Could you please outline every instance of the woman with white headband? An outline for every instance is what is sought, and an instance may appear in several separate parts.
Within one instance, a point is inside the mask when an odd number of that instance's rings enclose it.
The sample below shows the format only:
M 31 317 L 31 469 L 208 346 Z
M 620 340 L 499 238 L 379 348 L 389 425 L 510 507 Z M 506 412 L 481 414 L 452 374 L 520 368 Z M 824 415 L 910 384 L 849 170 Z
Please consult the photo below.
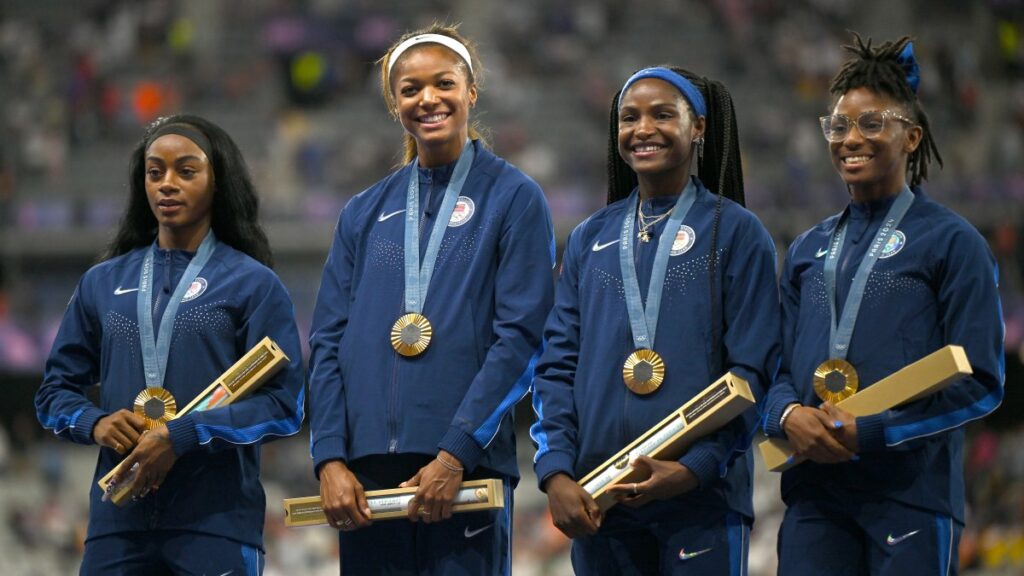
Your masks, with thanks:
M 545 317 L 552 303 L 553 228 L 544 196 L 536 183 L 488 150 L 470 125 L 469 114 L 477 99 L 480 67 L 471 47 L 454 28 L 437 25 L 403 37 L 380 61 L 384 101 L 405 130 L 405 164 L 351 200 L 342 211 L 317 300 L 311 337 L 310 409 L 312 454 L 327 518 L 339 531 L 343 574 L 509 574 L 512 488 L 518 477 L 511 409 L 528 391 Z M 478 478 L 503 479 L 505 510 L 452 514 L 453 500 L 460 482 Z M 408 519 L 373 523 L 364 492 L 401 486 L 419 487 L 408 507 Z
M 770 380 L 780 354 L 779 315 L 773 242 L 757 218 L 743 207 L 743 182 L 732 98 L 723 85 L 677 68 L 653 67 L 636 72 L 613 99 L 610 124 L 608 205 L 580 224 L 568 238 L 553 308 L 544 331 L 546 347 L 536 369 L 534 406 L 539 418 L 530 433 L 538 448 L 534 464 L 541 489 L 547 493 L 553 521 L 573 541 L 572 562 L 576 574 L 644 574 L 746 575 L 747 538 L 753 517 L 749 439 L 758 419 L 753 407 L 716 432 L 697 441 L 677 461 L 657 461 L 641 455 L 632 464 L 646 479 L 612 489 L 622 501 L 603 514 L 591 495 L 576 482 L 729 371 L 745 379 L 758 398 Z

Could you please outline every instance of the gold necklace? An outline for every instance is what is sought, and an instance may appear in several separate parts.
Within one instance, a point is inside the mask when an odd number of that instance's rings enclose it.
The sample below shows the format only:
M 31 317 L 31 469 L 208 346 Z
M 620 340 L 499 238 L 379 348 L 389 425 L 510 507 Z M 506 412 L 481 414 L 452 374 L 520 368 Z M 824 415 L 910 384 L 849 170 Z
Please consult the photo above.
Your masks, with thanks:
M 638 203 L 638 215 L 640 226 L 637 236 L 640 241 L 646 243 L 650 242 L 652 236 L 650 229 L 658 223 L 666 218 L 671 214 L 671 209 L 659 215 L 645 216 L 642 211 L 642 201 Z

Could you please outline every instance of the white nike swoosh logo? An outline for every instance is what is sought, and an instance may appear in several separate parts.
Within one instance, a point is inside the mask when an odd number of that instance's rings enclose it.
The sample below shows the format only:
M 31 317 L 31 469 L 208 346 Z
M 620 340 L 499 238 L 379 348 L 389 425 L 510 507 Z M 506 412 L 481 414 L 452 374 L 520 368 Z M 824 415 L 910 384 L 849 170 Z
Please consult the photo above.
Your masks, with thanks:
M 471 538 L 481 533 L 491 527 L 494 523 L 488 524 L 480 528 L 474 530 L 470 530 L 468 526 L 465 528 L 464 535 L 467 539 Z
M 383 222 L 389 219 L 398 214 L 405 212 L 405 208 L 388 214 L 384 214 L 383 211 L 378 218 L 378 222 Z
M 829 250 L 827 247 L 818 250 L 815 255 L 815 258 L 819 258 L 823 256 L 829 252 Z
M 592 248 L 592 251 L 597 252 L 602 250 L 610 246 L 619 242 L 621 240 L 618 239 L 602 244 L 596 241 Z
M 229 575 L 233 573 L 233 570 L 228 570 L 230 571 L 225 572 L 219 576 L 231 576 Z
M 920 532 L 920 530 L 915 530 L 900 536 L 894 538 L 891 533 L 887 536 L 886 542 L 889 546 L 893 546 L 916 534 Z
M 711 547 L 694 552 L 687 553 L 683 547 L 680 551 L 678 556 L 680 560 L 684 561 L 688 560 L 705 553 L 711 551 Z
M 114 290 L 114 295 L 122 295 L 128 293 L 134 292 L 139 290 L 139 288 L 135 288 L 123 289 L 120 286 Z

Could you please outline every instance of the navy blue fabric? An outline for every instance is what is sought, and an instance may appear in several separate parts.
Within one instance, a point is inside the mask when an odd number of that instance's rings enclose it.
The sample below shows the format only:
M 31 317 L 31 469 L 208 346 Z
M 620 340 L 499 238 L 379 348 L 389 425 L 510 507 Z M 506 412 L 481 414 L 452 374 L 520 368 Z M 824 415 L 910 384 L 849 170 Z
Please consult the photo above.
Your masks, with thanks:
M 578 480 L 722 376 L 711 367 L 712 347 L 721 347 L 724 368 L 746 379 L 757 398 L 761 398 L 777 366 L 780 353 L 778 299 L 775 280 L 775 250 L 770 237 L 753 213 L 724 198 L 718 239 L 719 263 L 717 270 L 722 316 L 715 319 L 722 340 L 710 343 L 711 325 L 708 263 L 716 197 L 698 182 L 697 199 L 684 222 L 680 237 L 694 242 L 681 241 L 669 262 L 654 347 L 666 363 L 666 379 L 659 390 L 643 397 L 632 392 L 623 383 L 622 364 L 634 349 L 623 293 L 618 247 L 625 200 L 607 206 L 576 227 L 567 242 L 554 307 L 545 328 L 546 347 L 536 370 L 534 404 L 538 417 L 530 432 L 538 449 L 534 464 L 541 487 L 546 478 L 560 471 Z M 681 497 L 684 502 L 709 504 L 753 518 L 749 437 L 757 423 L 757 411 L 753 407 L 724 428 L 696 442 L 679 461 L 698 477 L 701 488 Z M 646 294 L 657 242 L 637 243 L 636 265 L 641 294 Z M 675 198 L 656 198 L 653 206 L 645 206 L 645 213 L 660 213 L 670 209 Z M 653 228 L 657 237 L 664 227 L 664 221 Z
M 96 482 L 121 460 L 111 448 L 101 448 L 90 493 L 89 539 L 110 534 L 158 529 L 180 529 L 227 537 L 261 548 L 266 501 L 259 478 L 259 442 L 297 433 L 304 416 L 303 372 L 300 346 L 289 294 L 273 272 L 246 255 L 221 242 L 199 277 L 205 289 L 179 305 L 164 384 L 181 409 L 265 336 L 271 337 L 292 360 L 288 366 L 249 398 L 224 407 L 186 415 L 167 423 L 178 459 L 158 491 L 124 509 L 103 501 Z M 99 418 L 123 408 L 131 410 L 135 396 L 145 387 L 136 310 L 136 293 L 145 247 L 94 266 L 83 276 L 69 304 L 45 367 L 44 380 L 36 396 L 37 417 L 42 424 L 62 438 L 84 444 L 93 444 L 92 429 Z M 186 252 L 160 250 L 154 263 L 154 314 L 158 317 L 192 255 Z M 100 383 L 100 403 L 96 406 L 86 398 L 87 388 Z
M 959 567 L 958 546 L 963 525 L 947 515 L 875 497 L 869 494 L 822 486 L 807 491 L 789 502 L 778 536 L 779 576 L 798 576 L 824 574 L 842 576 L 956 576 Z
M 247 576 L 260 576 L 266 563 L 262 549 L 230 539 L 187 531 L 165 530 L 149 531 L 108 535 L 90 540 L 86 544 L 80 571 L 80 576 L 212 576 L 216 575 Z
M 393 322 L 403 313 L 403 220 L 409 174 L 415 171 L 420 179 L 423 238 L 431 231 L 453 165 L 428 170 L 406 165 L 352 199 L 342 211 L 317 298 L 311 337 L 311 450 L 316 470 L 325 460 L 352 460 L 375 454 L 436 454 L 441 448 L 455 455 L 470 472 L 478 466 L 517 478 L 511 408 L 528 392 L 533 360 L 539 348 L 544 319 L 552 303 L 553 230 L 547 205 L 539 186 L 521 172 L 474 141 L 476 157 L 460 196 L 471 201 L 462 205 L 446 229 L 423 312 L 433 325 L 431 346 L 419 357 L 401 357 L 391 347 L 389 335 Z
M 995 261 L 984 239 L 968 222 L 915 189 L 916 199 L 870 277 L 848 358 L 859 374 L 862 389 L 950 343 L 963 346 L 975 372 L 930 397 L 879 414 L 857 418 L 860 460 L 829 466 L 807 461 L 782 474 L 783 498 L 797 496 L 803 485 L 838 485 L 964 520 L 963 424 L 992 412 L 1002 402 L 1004 381 L 1003 330 Z M 783 307 L 784 352 L 781 371 L 764 404 L 764 427 L 767 435 L 781 437 L 779 419 L 786 405 L 795 402 L 816 407 L 820 402 L 812 388 L 813 370 L 828 357 L 829 314 L 823 276 L 824 253 L 838 217 L 833 216 L 801 235 L 789 249 L 780 282 Z M 852 204 L 849 228 L 837 276 L 838 305 L 843 306 L 856 269 L 891 202 L 892 198 L 883 201 Z
M 736 513 L 713 508 L 696 509 L 675 500 L 634 509 L 620 505 L 610 510 L 598 534 L 573 540 L 571 555 L 574 571 L 577 576 L 645 576 L 653 574 L 687 576 L 719 575 L 724 576 L 746 576 L 749 541 L 750 520 Z

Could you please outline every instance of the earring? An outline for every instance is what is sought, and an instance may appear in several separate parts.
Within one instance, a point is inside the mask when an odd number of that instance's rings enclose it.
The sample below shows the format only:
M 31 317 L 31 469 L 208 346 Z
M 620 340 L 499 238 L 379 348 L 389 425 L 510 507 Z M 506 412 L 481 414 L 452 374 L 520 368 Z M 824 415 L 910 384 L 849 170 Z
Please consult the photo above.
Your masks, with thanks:
M 703 136 L 696 139 L 692 142 L 696 145 L 697 150 L 698 162 L 702 162 L 703 156 L 704 140 Z

